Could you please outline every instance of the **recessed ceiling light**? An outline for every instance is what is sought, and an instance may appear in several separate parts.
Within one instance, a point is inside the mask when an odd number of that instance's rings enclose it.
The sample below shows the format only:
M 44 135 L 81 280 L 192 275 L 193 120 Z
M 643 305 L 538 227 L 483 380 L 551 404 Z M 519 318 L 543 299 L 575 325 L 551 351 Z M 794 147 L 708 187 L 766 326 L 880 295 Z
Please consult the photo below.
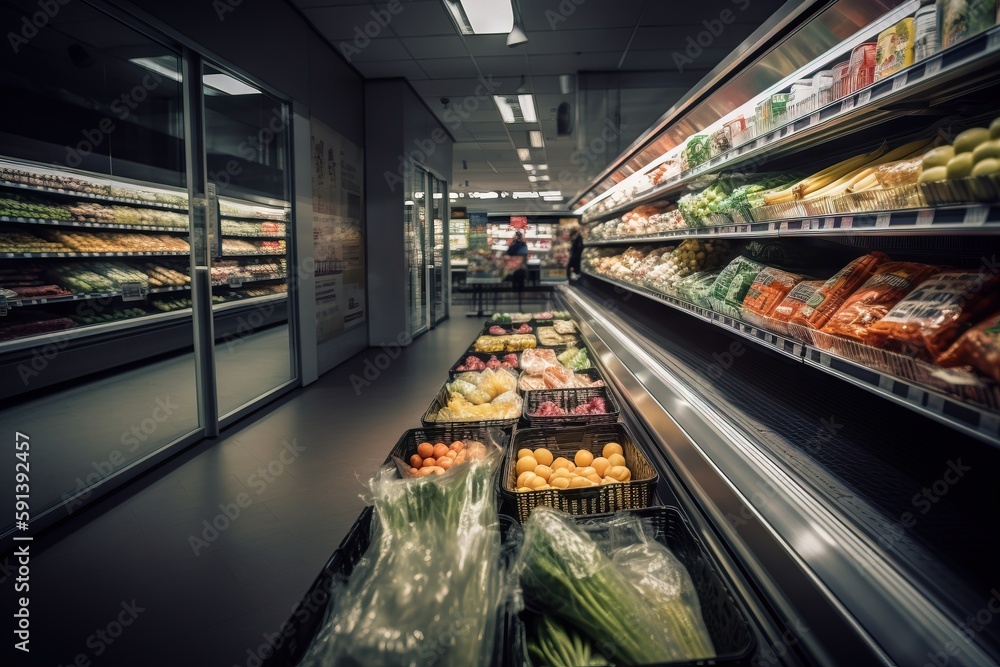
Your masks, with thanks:
M 541 170 L 543 171 L 548 170 L 548 165 L 546 164 L 540 164 L 536 166 L 536 169 Z
M 537 199 L 539 195 L 537 192 L 530 192 L 520 191 L 522 192 L 515 191 L 512 195 L 514 199 Z
M 525 148 L 523 149 L 517 149 L 518 158 L 523 162 L 531 159 L 530 156 L 530 149 Z
M 543 137 L 541 131 L 535 130 L 531 130 L 529 133 L 529 139 L 531 147 L 536 148 L 540 148 L 544 146 L 544 142 Z
M 260 91 L 231 76 L 224 74 L 203 74 L 203 80 L 205 85 L 230 95 L 245 95 L 260 94 Z
M 535 166 L 532 164 L 522 164 L 523 168 L 528 171 L 532 171 L 535 170 Z
M 495 103 L 504 122 L 507 123 L 512 123 L 516 122 L 514 110 L 507 97 L 501 96 L 494 96 Z
M 529 94 L 523 94 L 518 96 L 518 100 L 524 120 L 527 123 L 537 122 L 537 115 L 534 102 L 533 95 Z
M 543 191 L 539 193 L 543 197 L 561 197 L 562 195 L 561 191 Z
M 496 2 L 496 0 L 445 0 L 445 4 L 462 34 L 497 34 L 510 33 L 514 27 L 514 19 L 512 6 L 507 2 Z
M 564 197 L 558 196 L 546 196 L 542 198 L 545 201 L 562 201 Z
M 535 176 L 531 175 L 533 176 L 528 176 L 528 180 L 533 183 L 538 181 L 540 179 L 536 176 Z

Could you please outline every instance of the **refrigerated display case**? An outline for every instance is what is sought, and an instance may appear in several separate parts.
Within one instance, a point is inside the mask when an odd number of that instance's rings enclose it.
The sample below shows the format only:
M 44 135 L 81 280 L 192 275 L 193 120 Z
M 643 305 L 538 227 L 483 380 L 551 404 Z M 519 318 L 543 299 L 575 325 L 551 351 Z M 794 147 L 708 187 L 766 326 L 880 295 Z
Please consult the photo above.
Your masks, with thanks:
M 995 265 L 1000 194 L 988 163 L 969 174 L 987 155 L 991 132 L 962 134 L 971 128 L 989 126 L 998 115 L 1000 27 L 991 27 L 897 69 L 881 67 L 884 55 L 869 47 L 922 9 L 920 2 L 788 4 L 646 132 L 573 202 L 585 225 L 584 281 L 561 292 L 562 304 L 581 322 L 582 334 L 629 410 L 656 446 L 656 463 L 709 546 L 750 595 L 765 636 L 756 664 L 998 664 L 1000 633 L 995 625 L 999 500 L 994 487 L 1000 468 L 1000 420 L 995 359 L 968 352 L 987 349 L 991 317 L 1000 307 Z M 789 288 L 805 278 L 817 279 L 812 298 L 794 299 L 790 318 L 757 309 L 787 279 Z M 939 335 L 931 320 L 947 303 L 953 327 Z M 950 149 L 971 163 L 932 171 Z M 979 322 L 984 323 L 947 356 L 942 350 Z M 859 276 L 854 259 L 872 257 L 872 271 Z M 938 11 L 962 14 L 953 3 L 938 3 Z
M 428 191 L 433 193 L 429 203 L 433 216 L 432 238 L 430 240 L 432 267 L 431 266 L 433 290 L 431 321 L 434 326 L 448 318 L 450 294 L 450 270 L 449 266 L 450 246 L 450 230 L 447 226 L 449 206 L 447 183 L 428 173 Z
M 427 206 L 425 197 L 427 177 L 427 173 L 416 166 L 410 173 L 406 185 L 404 219 L 404 229 L 407 276 L 406 286 L 409 315 L 410 335 L 415 336 L 429 329 L 428 306 L 428 272 L 425 260 L 428 235 L 426 221 Z

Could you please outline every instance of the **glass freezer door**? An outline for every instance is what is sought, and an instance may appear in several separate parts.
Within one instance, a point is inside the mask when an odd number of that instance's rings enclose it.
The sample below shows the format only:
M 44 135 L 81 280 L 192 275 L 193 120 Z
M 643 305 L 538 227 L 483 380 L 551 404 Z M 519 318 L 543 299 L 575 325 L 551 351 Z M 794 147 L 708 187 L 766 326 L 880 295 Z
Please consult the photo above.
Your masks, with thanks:
M 448 277 L 450 273 L 448 266 L 448 238 L 447 217 L 448 213 L 447 182 L 431 176 L 433 196 L 430 202 L 430 208 L 433 214 L 433 246 L 432 251 L 433 265 L 432 269 L 433 283 L 432 320 L 435 325 L 443 321 L 448 315 Z
M 428 329 L 427 298 L 427 272 L 425 264 L 426 230 L 425 218 L 426 210 L 425 200 L 427 173 L 418 167 L 413 169 L 409 175 L 404 210 L 404 234 L 408 309 L 410 334 L 414 337 Z

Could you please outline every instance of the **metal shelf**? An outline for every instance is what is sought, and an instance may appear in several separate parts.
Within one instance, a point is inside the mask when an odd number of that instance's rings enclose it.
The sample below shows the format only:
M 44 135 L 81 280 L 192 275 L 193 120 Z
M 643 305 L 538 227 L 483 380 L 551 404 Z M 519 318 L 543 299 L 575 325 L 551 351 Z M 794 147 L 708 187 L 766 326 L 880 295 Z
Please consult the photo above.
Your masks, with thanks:
M 283 224 L 287 224 L 289 221 L 284 218 L 269 218 L 257 216 L 246 216 L 232 215 L 223 213 L 219 216 L 221 220 L 227 220 L 248 221 L 260 223 L 266 222 L 270 222 Z
M 118 297 L 123 296 L 121 291 L 104 292 L 45 297 L 29 298 L 7 299 L 6 305 L 18 307 L 44 305 L 59 303 Z M 184 286 L 172 286 L 147 289 L 146 294 L 156 294 L 180 291 L 190 291 L 190 285 Z
M 969 204 L 970 205 L 829 215 L 825 216 L 688 228 L 652 235 L 640 235 L 585 242 L 587 247 L 668 241 L 689 238 L 705 238 L 728 237 L 734 238 L 819 236 L 864 234 L 869 235 L 934 235 L 943 233 L 994 234 L 1000 232 L 1000 205 Z
M 973 74 L 991 70 L 1000 58 L 1000 25 L 932 56 L 893 75 L 880 80 L 850 95 L 819 108 L 811 113 L 760 133 L 756 137 L 717 156 L 694 168 L 681 173 L 645 192 L 638 193 L 627 202 L 611 209 L 590 215 L 583 213 L 585 223 L 616 216 L 635 207 L 679 192 L 698 177 L 778 154 L 803 150 L 828 139 L 831 131 L 859 120 L 871 120 L 882 107 L 895 106 L 889 113 L 898 114 L 907 113 L 907 104 L 917 101 L 922 94 L 960 79 L 971 78 Z
M 184 212 L 188 212 L 188 207 L 175 204 L 145 200 L 115 197 L 81 192 L 59 188 L 52 188 L 28 185 L 6 181 L 0 181 L 0 187 L 45 194 L 117 204 L 120 204 L 165 210 Z
M 60 258 L 111 258 L 157 256 L 168 256 L 187 257 L 191 254 L 187 251 L 138 251 L 136 252 L 96 252 L 82 253 L 66 252 L 4 253 L 0 252 L 0 258 L 17 259 Z
M 735 333 L 760 345 L 858 386 L 996 447 L 1000 447 L 1000 414 L 989 409 L 942 393 L 934 389 L 855 362 L 793 339 L 788 338 L 673 297 L 627 283 L 601 276 L 585 270 L 585 274 L 623 289 L 663 303 L 714 325 Z
M 233 253 L 223 252 L 222 258 L 241 257 L 283 257 L 287 254 L 284 250 L 279 252 L 246 253 Z
M 189 233 L 187 227 L 170 227 L 147 225 L 135 225 L 82 221 L 72 221 L 0 216 L 0 222 L 66 227 L 120 230 L 142 232 L 150 231 L 180 233 Z

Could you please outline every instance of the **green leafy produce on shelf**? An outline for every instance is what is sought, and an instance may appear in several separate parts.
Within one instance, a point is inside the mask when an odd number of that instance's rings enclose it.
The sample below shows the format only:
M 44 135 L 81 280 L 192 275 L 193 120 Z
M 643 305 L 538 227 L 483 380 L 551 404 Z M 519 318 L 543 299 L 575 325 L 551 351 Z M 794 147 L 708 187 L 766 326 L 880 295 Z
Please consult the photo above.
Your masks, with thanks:
M 712 308 L 710 299 L 712 288 L 722 269 L 717 269 L 710 271 L 700 271 L 687 276 L 676 283 L 675 288 L 678 297 L 687 301 L 706 308 Z
M 586 348 L 579 348 L 571 347 L 566 350 L 557 356 L 557 360 L 566 368 L 575 371 L 587 369 L 592 367 Z
M 541 618 L 534 627 L 534 640 L 528 644 L 528 650 L 532 657 L 537 660 L 536 665 L 550 667 L 601 667 L 609 664 L 605 658 L 595 651 L 589 639 L 582 634 L 550 618 Z

